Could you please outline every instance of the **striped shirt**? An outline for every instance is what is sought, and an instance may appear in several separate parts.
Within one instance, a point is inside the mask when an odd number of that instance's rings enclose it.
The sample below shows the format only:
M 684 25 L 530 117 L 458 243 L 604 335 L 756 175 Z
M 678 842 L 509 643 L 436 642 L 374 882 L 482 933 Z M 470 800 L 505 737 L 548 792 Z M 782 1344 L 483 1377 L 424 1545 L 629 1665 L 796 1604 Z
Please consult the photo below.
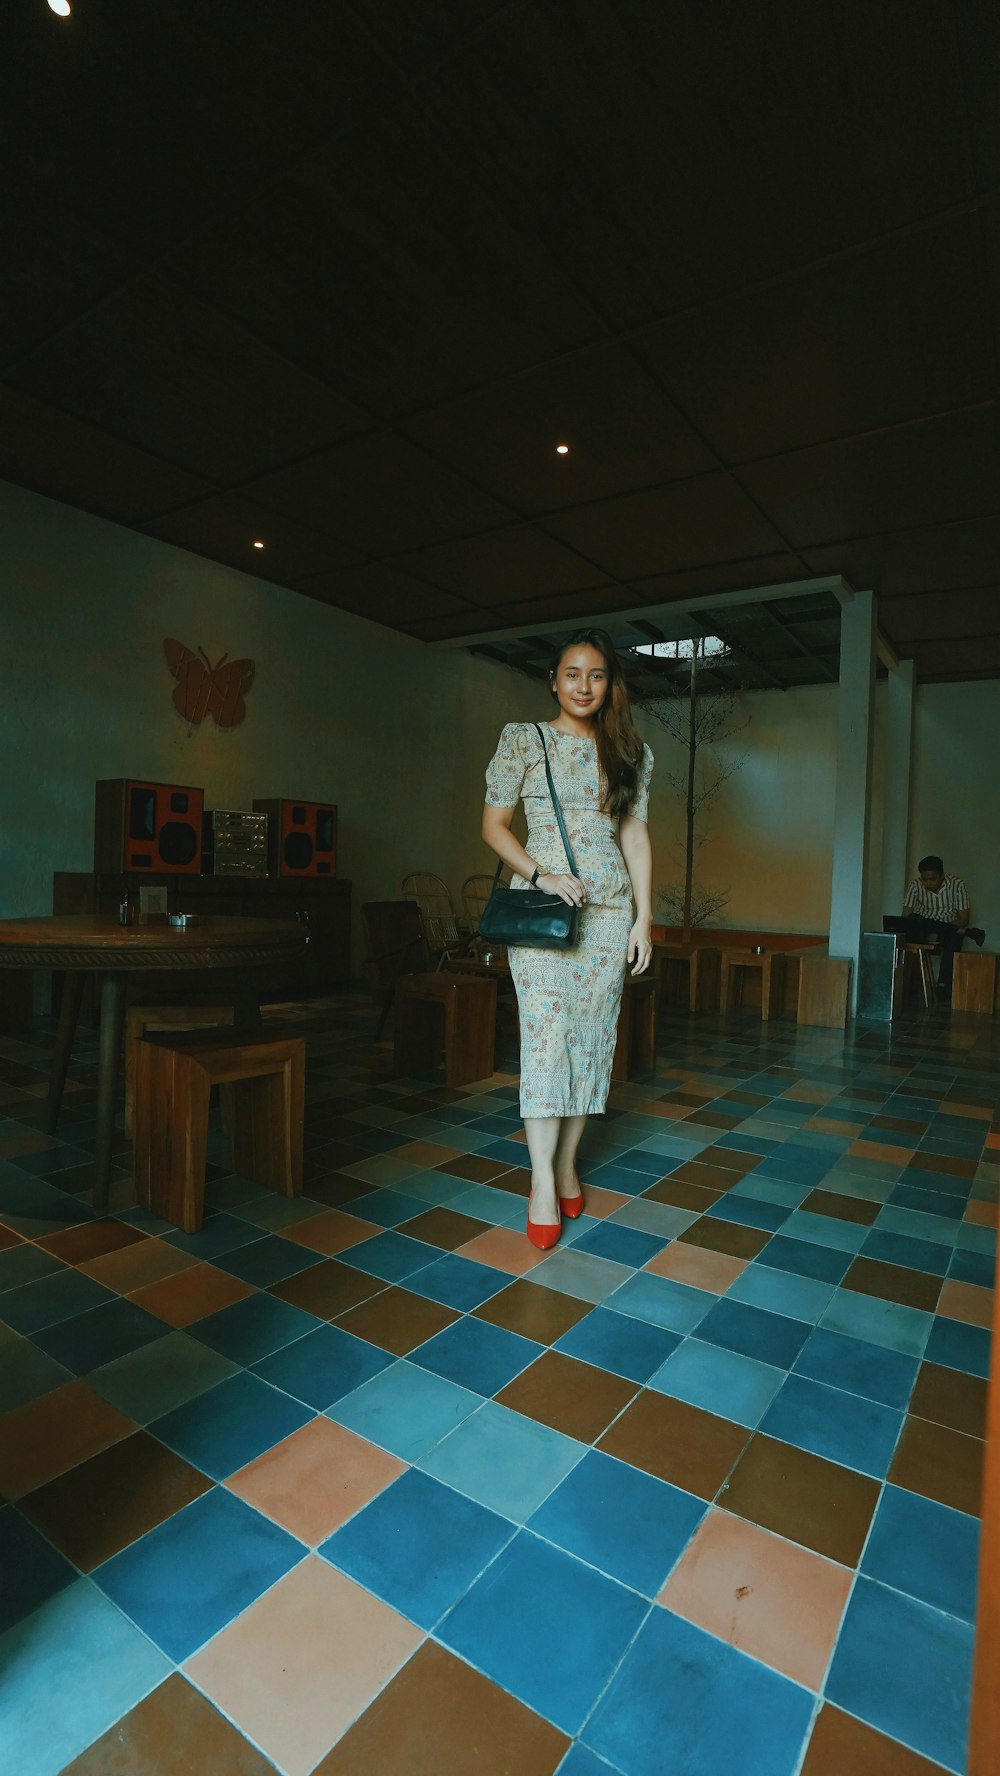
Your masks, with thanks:
M 918 878 L 911 882 L 906 894 L 904 905 L 905 911 L 912 911 L 940 924 L 954 924 L 957 920 L 957 915 L 969 909 L 969 900 L 965 883 L 961 878 L 945 874 L 940 890 L 930 891 Z

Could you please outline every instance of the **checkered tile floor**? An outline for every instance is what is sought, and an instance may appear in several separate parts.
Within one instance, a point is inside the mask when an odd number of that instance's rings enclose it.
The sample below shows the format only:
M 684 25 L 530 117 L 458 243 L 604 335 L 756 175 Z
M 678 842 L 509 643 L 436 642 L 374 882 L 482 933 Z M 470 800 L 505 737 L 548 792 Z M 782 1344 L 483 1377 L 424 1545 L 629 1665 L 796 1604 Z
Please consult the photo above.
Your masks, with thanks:
M 0 1043 L 0 1564 L 0 1736 L 16 1776 L 265 1776 L 413 1776 L 550 1776 L 839 1776 L 853 1770 L 905 1776 L 964 1770 L 1000 1152 L 1000 1038 L 937 1013 L 897 1028 L 828 1033 L 734 1017 L 662 1020 L 659 1070 L 618 1089 L 583 1147 L 588 1210 L 545 1256 L 523 1238 L 527 1174 L 512 1071 L 455 1092 L 436 1073 L 394 1080 L 367 1001 L 348 997 L 277 1014 L 310 1037 L 305 1196 L 290 1204 L 230 1174 L 218 1133 L 203 1232 L 187 1237 L 134 1206 L 124 1141 L 108 1217 L 90 1210 L 95 1054 L 90 1035 L 76 1056 L 57 1142 L 42 1133 L 47 1041 Z

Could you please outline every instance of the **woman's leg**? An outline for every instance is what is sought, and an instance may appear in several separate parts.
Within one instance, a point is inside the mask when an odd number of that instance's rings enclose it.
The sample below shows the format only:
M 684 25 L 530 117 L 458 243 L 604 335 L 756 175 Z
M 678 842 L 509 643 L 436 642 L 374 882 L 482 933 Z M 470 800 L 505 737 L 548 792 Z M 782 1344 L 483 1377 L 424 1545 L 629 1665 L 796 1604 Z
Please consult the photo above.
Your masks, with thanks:
M 532 1181 L 529 1214 L 531 1220 L 540 1225 L 555 1225 L 560 1219 L 556 1196 L 555 1158 L 564 1119 L 557 1116 L 546 1117 L 524 1117 L 524 1126 L 531 1163 Z
M 586 1114 L 560 1118 L 560 1130 L 554 1157 L 554 1171 L 557 1190 L 560 1197 L 573 1197 L 579 1194 L 581 1186 L 576 1167 L 576 1155 L 587 1121 Z

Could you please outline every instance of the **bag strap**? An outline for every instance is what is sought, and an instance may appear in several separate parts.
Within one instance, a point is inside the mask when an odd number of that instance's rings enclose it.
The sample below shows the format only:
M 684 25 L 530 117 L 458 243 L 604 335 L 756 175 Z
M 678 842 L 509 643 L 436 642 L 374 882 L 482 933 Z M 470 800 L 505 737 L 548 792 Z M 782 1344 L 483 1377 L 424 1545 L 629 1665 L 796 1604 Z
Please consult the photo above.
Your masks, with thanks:
M 566 829 L 561 808 L 555 787 L 550 767 L 547 749 L 540 724 L 533 724 L 538 733 L 542 748 L 548 786 L 560 834 L 570 867 L 570 873 L 577 875 L 575 861 Z M 504 863 L 502 857 L 498 862 L 493 881 L 493 890 L 498 886 Z
M 534 723 L 542 745 L 548 787 L 552 801 L 560 834 L 570 868 L 570 872 L 574 877 L 577 873 L 574 859 L 550 767 L 547 749 L 541 725 Z

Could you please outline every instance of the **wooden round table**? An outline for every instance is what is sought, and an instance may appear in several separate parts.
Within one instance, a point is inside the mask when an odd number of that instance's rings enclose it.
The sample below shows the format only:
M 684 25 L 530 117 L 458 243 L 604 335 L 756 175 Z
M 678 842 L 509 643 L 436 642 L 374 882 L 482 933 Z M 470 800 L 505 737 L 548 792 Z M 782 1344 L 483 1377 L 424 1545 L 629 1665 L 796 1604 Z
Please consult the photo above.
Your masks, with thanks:
M 119 1074 L 127 981 L 130 974 L 233 969 L 238 972 L 237 1013 L 239 1021 L 259 1024 L 259 1006 L 253 982 L 257 968 L 298 957 L 309 937 L 300 925 L 270 920 L 232 917 L 205 917 L 186 927 L 174 927 L 161 920 L 121 926 L 115 920 L 85 914 L 0 920 L 0 968 L 37 968 L 66 972 L 48 1098 L 48 1126 L 51 1133 L 56 1126 L 85 978 L 93 974 L 101 984 L 94 1207 L 106 1207 L 113 1141 L 115 1096 Z

